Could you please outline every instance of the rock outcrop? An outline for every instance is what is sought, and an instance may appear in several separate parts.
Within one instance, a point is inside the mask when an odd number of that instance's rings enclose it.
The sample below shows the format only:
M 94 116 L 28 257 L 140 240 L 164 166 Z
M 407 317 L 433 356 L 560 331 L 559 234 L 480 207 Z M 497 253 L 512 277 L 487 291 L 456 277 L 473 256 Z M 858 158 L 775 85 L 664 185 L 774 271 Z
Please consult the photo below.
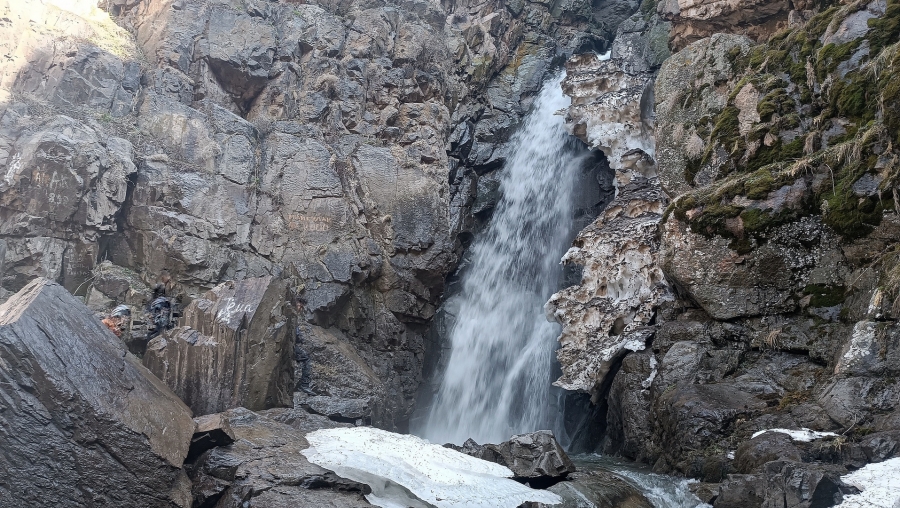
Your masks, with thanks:
M 293 403 L 294 380 L 293 365 L 294 319 L 284 282 L 270 276 L 223 283 L 192 302 L 183 310 L 183 325 L 153 339 L 148 344 L 143 360 L 145 366 L 168 385 L 197 415 L 217 413 L 231 408 L 244 407 L 254 410 L 288 406 Z
M 190 482 L 182 468 L 195 428 L 189 409 L 126 350 L 124 345 L 81 302 L 57 283 L 37 278 L 0 306 L 0 391 L 5 407 L 0 413 L 0 468 L 5 472 L 0 483 L 0 506 L 66 507 L 104 505 L 128 507 L 191 507 Z

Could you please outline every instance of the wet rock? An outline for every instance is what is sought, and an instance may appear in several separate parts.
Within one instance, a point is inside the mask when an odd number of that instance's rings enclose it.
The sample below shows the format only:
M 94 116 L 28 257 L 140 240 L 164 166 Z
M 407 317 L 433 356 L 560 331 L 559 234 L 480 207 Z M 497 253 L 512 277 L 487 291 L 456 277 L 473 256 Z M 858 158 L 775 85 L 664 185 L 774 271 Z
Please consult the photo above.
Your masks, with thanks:
M 802 460 L 800 450 L 793 443 L 791 437 L 785 434 L 776 432 L 767 432 L 742 444 L 735 453 L 735 467 L 738 473 L 753 473 L 765 463 L 775 460 L 787 460 L 797 462 Z
M 78 506 L 100 504 L 128 507 L 186 507 L 190 505 L 189 482 L 181 468 L 195 427 L 189 409 L 126 350 L 124 345 L 79 301 L 59 285 L 44 279 L 36 279 L 0 307 L 0 390 L 7 409 L 0 413 L 0 446 L 3 450 L 0 466 L 7 473 L 0 485 L 0 506 Z
M 552 486 L 549 490 L 559 495 L 563 498 L 562 508 L 649 508 L 653 506 L 636 488 L 622 479 L 610 473 L 599 471 L 584 473 L 574 473 L 565 481 Z
M 564 478 L 569 474 L 575 472 L 576 468 L 550 431 L 538 431 L 532 433 L 513 436 L 510 440 L 495 446 L 496 450 L 503 459 L 502 463 L 513 471 L 515 479 L 529 483 L 532 487 L 557 481 Z
M 720 485 L 720 493 L 713 504 L 714 508 L 748 508 L 778 505 L 805 508 L 812 508 L 820 506 L 834 506 L 840 503 L 845 494 L 855 493 L 856 489 L 842 482 L 840 476 L 848 471 L 842 467 L 826 464 L 810 464 L 781 460 L 776 460 L 766 464 L 760 473 L 753 475 L 731 475 Z
M 644 458 L 646 444 L 650 437 L 650 426 L 646 424 L 650 420 L 651 398 L 649 389 L 658 373 L 656 357 L 650 352 L 643 351 L 629 354 L 624 358 L 620 369 L 614 378 L 607 396 L 606 431 L 603 443 L 603 454 L 623 456 L 632 460 L 639 460 Z
M 182 326 L 152 340 L 144 357 L 144 364 L 175 391 L 198 415 L 210 414 L 234 407 L 245 406 L 260 409 L 291 405 L 293 389 L 293 373 L 292 352 L 294 337 L 292 320 L 286 308 L 286 288 L 284 282 L 273 277 L 264 277 L 221 284 L 184 308 Z
M 739 418 L 746 418 L 765 408 L 766 403 L 748 393 L 727 384 L 677 386 L 663 393 L 656 402 L 655 415 L 658 420 L 654 428 L 654 441 L 659 444 L 662 455 L 667 458 L 668 462 L 693 475 L 704 474 L 703 481 L 720 481 L 716 474 L 722 474 L 712 460 L 696 466 L 690 465 L 690 451 L 703 450 L 729 433 L 729 428 Z M 701 470 L 693 470 L 697 466 Z
M 219 415 L 230 425 L 236 439 L 232 444 L 214 448 L 201 455 L 192 468 L 195 502 L 203 506 L 215 506 L 219 508 L 239 508 L 245 506 L 283 507 L 310 506 L 331 506 L 349 508 L 371 506 L 362 496 L 372 491 L 367 486 L 340 478 L 333 473 L 311 463 L 300 453 L 309 446 L 302 432 L 286 424 L 271 419 L 260 413 L 255 413 L 243 408 L 235 408 Z

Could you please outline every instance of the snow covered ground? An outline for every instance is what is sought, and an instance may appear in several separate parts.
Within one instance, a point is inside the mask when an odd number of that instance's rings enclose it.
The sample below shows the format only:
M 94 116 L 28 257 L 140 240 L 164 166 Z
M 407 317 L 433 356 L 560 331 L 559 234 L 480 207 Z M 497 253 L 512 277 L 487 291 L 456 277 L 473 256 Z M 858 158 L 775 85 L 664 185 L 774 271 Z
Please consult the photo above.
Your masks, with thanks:
M 318 430 L 305 436 L 312 446 L 302 452 L 311 462 L 333 471 L 341 477 L 369 485 L 374 492 L 366 497 L 369 502 L 383 508 L 427 508 L 433 506 L 439 508 L 514 508 L 527 501 L 555 504 L 561 503 L 562 499 L 552 492 L 532 489 L 510 479 L 513 475 L 512 471 L 501 465 L 481 460 L 429 442 L 414 436 L 397 434 L 369 427 Z
M 860 489 L 862 493 L 858 494 L 845 496 L 843 502 L 837 506 L 841 508 L 900 508 L 900 458 L 894 458 L 883 462 L 870 464 L 841 478 L 844 482 Z
M 825 437 L 837 437 L 837 434 L 830 432 L 825 432 L 813 431 L 807 428 L 795 429 L 787 429 L 776 428 L 772 429 L 767 429 L 754 433 L 751 438 L 755 438 L 764 433 L 769 432 L 777 432 L 789 435 L 794 441 L 807 442 Z

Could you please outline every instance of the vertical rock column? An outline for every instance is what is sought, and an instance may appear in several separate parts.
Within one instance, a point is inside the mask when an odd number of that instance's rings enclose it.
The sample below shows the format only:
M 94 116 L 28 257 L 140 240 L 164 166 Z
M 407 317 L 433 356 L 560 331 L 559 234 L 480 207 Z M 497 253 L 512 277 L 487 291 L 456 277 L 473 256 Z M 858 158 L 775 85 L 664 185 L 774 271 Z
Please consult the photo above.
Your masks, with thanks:
M 221 284 L 185 308 L 182 326 L 152 340 L 144 357 L 144 364 L 175 391 L 198 415 L 215 413 L 240 406 L 255 410 L 292 405 L 292 363 L 293 327 L 286 301 L 287 290 L 284 282 L 269 276 Z

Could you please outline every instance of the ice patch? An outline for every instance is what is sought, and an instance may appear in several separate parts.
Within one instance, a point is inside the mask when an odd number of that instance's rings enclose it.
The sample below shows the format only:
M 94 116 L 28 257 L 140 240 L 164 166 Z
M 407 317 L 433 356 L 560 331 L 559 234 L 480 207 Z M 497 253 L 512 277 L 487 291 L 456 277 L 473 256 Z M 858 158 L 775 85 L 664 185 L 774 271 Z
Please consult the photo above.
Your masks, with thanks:
M 643 389 L 649 389 L 658 373 L 658 364 L 655 355 L 651 355 L 649 362 L 651 368 L 651 372 L 647 379 L 643 380 L 641 384 Z
M 767 432 L 777 432 L 789 435 L 794 441 L 807 442 L 826 437 L 837 437 L 837 434 L 830 432 L 825 432 L 813 431 L 807 428 L 795 429 L 784 429 L 777 428 L 773 429 L 767 429 L 756 432 L 751 437 L 751 439 L 755 438 Z
M 514 508 L 528 501 L 559 505 L 563 500 L 552 492 L 532 489 L 508 478 L 513 476 L 512 471 L 504 466 L 475 458 L 410 435 L 402 435 L 368 427 L 317 430 L 305 436 L 312 446 L 302 452 L 310 462 L 333 471 L 341 477 L 369 485 L 373 492 L 365 498 L 371 503 L 382 508 L 425 508 L 433 506 L 439 508 Z
M 869 464 L 858 470 L 841 477 L 844 482 L 860 489 L 862 493 L 844 496 L 843 501 L 837 506 L 841 508 L 900 508 L 900 456 L 883 462 Z

